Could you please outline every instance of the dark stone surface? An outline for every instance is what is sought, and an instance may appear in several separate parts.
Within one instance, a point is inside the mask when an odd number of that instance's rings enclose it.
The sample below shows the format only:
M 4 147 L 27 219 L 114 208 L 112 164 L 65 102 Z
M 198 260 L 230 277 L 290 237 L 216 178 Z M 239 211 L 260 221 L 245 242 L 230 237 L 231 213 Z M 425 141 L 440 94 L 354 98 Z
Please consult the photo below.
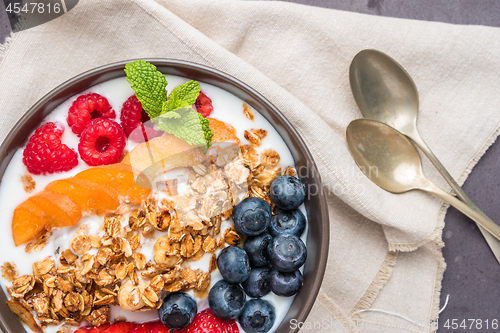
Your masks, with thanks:
M 443 281 L 441 305 L 445 303 L 446 296 L 449 295 L 449 303 L 440 315 L 438 332 L 500 332 L 500 266 L 492 254 L 482 236 L 474 223 L 451 207 L 446 216 L 446 224 L 443 238 L 446 246 L 443 250 L 447 265 Z M 286 0 L 291 2 L 376 15 L 463 24 L 476 24 L 500 27 L 500 1 L 489 0 L 357 0 Z M 497 190 L 500 186 L 500 143 L 496 142 L 486 153 L 474 169 L 464 185 L 464 189 L 475 202 L 495 221 L 500 221 L 500 198 Z M 11 32 L 9 21 L 4 8 L 4 3 L 0 1 L 0 43 Z M 451 327 L 453 318 L 458 326 L 455 330 Z M 493 324 L 495 320 L 499 326 L 495 328 Z M 449 328 L 444 326 L 449 323 Z
M 488 247 L 475 223 L 453 208 L 450 208 L 446 216 L 443 237 L 445 244 L 443 252 L 447 265 L 447 269 L 444 274 L 441 298 L 442 307 L 447 295 L 449 295 L 448 305 L 441 314 L 439 321 L 440 333 L 447 332 L 500 332 L 500 308 L 499 304 L 500 266 Z M 500 215 L 498 190 L 500 186 L 500 140 L 492 145 L 473 170 L 463 187 L 473 201 L 494 221 L 500 221 Z M 464 319 L 467 325 L 467 329 L 456 330 L 444 326 L 451 323 L 454 318 L 460 326 Z M 498 324 L 497 328 L 490 326 L 495 319 Z M 479 319 L 482 320 L 482 328 L 479 328 Z M 474 326 L 470 326 L 475 318 Z M 485 326 L 488 319 L 488 328 Z
M 9 17 L 6 11 L 5 10 L 5 2 L 1 0 L 0 5 L 0 43 L 3 43 L 8 35 L 10 35 L 12 29 L 9 21 Z
M 500 1 L 490 0 L 382 0 L 285 0 L 285 1 L 341 10 L 392 17 L 413 19 L 444 22 L 459 24 L 469 24 L 493 26 L 500 26 Z

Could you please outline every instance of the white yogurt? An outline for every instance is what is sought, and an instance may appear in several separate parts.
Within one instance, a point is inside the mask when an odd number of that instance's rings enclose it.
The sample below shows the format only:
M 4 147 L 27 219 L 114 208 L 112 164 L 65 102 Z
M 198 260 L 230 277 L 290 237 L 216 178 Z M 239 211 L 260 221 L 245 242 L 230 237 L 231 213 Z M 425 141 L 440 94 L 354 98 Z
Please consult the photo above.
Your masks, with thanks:
M 96 234 L 99 227 L 103 222 L 103 217 L 93 216 L 85 217 L 77 225 L 54 231 L 49 243 L 39 252 L 25 253 L 25 245 L 15 247 L 12 237 L 11 224 L 14 209 L 32 195 L 43 190 L 46 185 L 55 180 L 73 176 L 89 167 L 80 159 L 77 167 L 67 172 L 41 176 L 32 175 L 36 185 L 35 190 L 31 193 L 26 193 L 23 188 L 21 177 L 28 172 L 22 161 L 22 148 L 15 153 L 0 183 L 0 213 L 4 222 L 0 226 L 0 264 L 7 262 L 14 262 L 20 275 L 32 274 L 32 264 L 49 256 L 54 257 L 58 261 L 57 249 L 63 250 L 69 248 L 70 239 L 76 230 L 83 224 L 87 225 L 89 234 Z M 212 99 L 214 110 L 210 116 L 230 124 L 236 129 L 238 137 L 242 143 L 248 143 L 244 137 L 244 131 L 253 128 L 259 128 L 267 130 L 267 136 L 262 141 L 262 145 L 256 149 L 260 153 L 266 149 L 271 148 L 278 152 L 281 158 L 279 165 L 283 168 L 287 166 L 294 166 L 292 155 L 282 138 L 267 120 L 254 109 L 254 121 L 249 120 L 243 113 L 242 100 L 226 91 L 212 85 L 200 82 L 202 91 Z M 134 93 L 126 79 L 122 77 L 99 84 L 81 93 L 95 92 L 106 97 L 117 115 L 116 120 L 119 121 L 121 107 L 125 100 Z M 62 139 L 63 143 L 78 152 L 78 138 L 67 125 L 66 119 L 69 108 L 77 95 L 62 103 L 45 118 L 46 122 L 56 122 L 62 125 L 65 130 Z M 274 332 L 284 318 L 293 300 L 293 297 L 285 298 L 270 293 L 263 298 L 271 303 L 276 311 L 276 321 L 270 332 Z M 141 322 L 146 322 L 158 319 L 156 311 L 136 312 L 125 311 L 118 306 L 113 306 L 111 313 L 111 319 L 124 316 L 128 321 Z M 189 263 L 191 268 L 208 271 L 210 255 L 206 254 L 201 260 Z M 177 86 L 189 80 L 183 77 L 166 75 L 169 92 Z M 145 254 L 148 260 L 153 260 L 153 251 L 154 239 L 142 245 L 141 253 Z M 208 299 L 198 299 L 198 312 L 208 307 Z M 212 275 L 211 286 L 222 278 L 217 269 Z M 55 333 L 60 326 L 50 326 L 45 329 L 45 333 Z M 222 222 L 221 232 L 232 225 L 232 220 Z M 5 293 L 9 282 L 0 277 L 0 283 Z M 306 242 L 307 228 L 301 239 Z M 307 217 L 304 205 L 299 207 Z M 157 232 L 156 239 L 163 233 Z M 128 145 L 129 150 L 134 146 Z M 29 333 L 29 328 L 25 327 Z

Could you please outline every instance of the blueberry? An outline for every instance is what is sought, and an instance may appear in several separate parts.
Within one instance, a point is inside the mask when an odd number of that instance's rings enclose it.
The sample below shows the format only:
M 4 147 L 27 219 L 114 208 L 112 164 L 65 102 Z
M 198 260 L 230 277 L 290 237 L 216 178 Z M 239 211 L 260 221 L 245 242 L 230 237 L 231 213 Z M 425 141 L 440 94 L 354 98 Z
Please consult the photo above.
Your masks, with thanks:
M 190 296 L 181 292 L 174 292 L 166 296 L 162 304 L 158 310 L 158 314 L 162 323 L 169 328 L 173 330 L 180 330 L 191 324 L 197 312 L 197 302 Z
M 268 229 L 270 234 L 274 237 L 284 234 L 292 234 L 300 237 L 304 231 L 306 226 L 306 219 L 303 213 L 298 209 L 290 211 L 283 210 L 281 209 L 277 209 L 272 219 Z
M 269 264 L 269 260 L 267 256 L 267 247 L 272 238 L 268 233 L 263 233 L 260 235 L 252 237 L 248 237 L 245 241 L 244 245 L 244 249 L 247 253 L 251 264 L 256 267 L 260 267 L 265 266 Z
M 303 278 L 301 272 L 297 270 L 293 272 L 287 273 L 280 272 L 275 269 L 272 269 L 269 274 L 270 278 L 270 287 L 274 294 L 280 296 L 289 297 L 297 294 L 300 290 L 302 286 L 303 282 Z
M 274 307 L 268 302 L 264 300 L 260 299 L 250 299 L 246 304 L 241 314 L 238 319 L 241 326 L 246 333 L 265 333 L 269 331 L 272 327 L 275 321 L 276 316 Z
M 264 232 L 267 228 L 270 222 L 272 214 L 271 208 L 265 200 L 254 197 L 250 197 L 245 199 L 235 206 L 233 212 L 233 219 L 234 225 L 237 231 L 246 236 L 255 236 Z
M 246 296 L 241 286 L 237 284 L 233 284 L 223 280 L 219 280 L 211 289 L 208 296 L 209 306 L 212 312 L 218 317 L 225 320 L 233 319 L 239 316 L 243 309 L 246 300 Z
M 305 198 L 305 186 L 301 183 L 299 179 L 295 177 L 287 175 L 283 175 L 276 178 L 272 183 L 270 187 L 270 195 L 273 202 L 280 208 L 284 210 L 295 210 L 304 202 Z
M 307 254 L 306 246 L 301 239 L 294 235 L 288 234 L 284 234 L 272 239 L 267 249 L 269 259 L 272 265 L 280 272 L 293 272 L 302 266 L 306 260 Z
M 266 295 L 270 292 L 270 269 L 267 267 L 257 267 L 252 269 L 249 278 L 242 283 L 241 285 L 247 295 L 253 298 L 259 298 Z
M 221 251 L 217 259 L 217 264 L 220 272 L 222 276 L 227 282 L 234 283 L 240 283 L 244 281 L 249 277 L 251 269 L 248 255 L 244 250 L 236 246 L 228 246 Z

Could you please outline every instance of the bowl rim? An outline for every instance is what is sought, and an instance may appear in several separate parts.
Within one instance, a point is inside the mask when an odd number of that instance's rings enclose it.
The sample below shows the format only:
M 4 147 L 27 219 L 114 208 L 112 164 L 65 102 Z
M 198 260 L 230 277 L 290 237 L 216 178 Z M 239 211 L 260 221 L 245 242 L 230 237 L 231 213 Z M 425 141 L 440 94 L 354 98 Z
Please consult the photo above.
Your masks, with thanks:
M 227 91 L 227 87 L 220 87 L 226 85 L 242 92 L 265 107 L 265 113 L 270 112 L 271 119 L 258 109 L 285 141 L 282 131 L 291 134 L 294 145 L 307 160 L 308 167 L 312 168 L 311 179 L 315 185 L 321 188 L 321 178 L 314 160 L 306 144 L 295 128 L 277 108 L 259 92 L 240 80 L 222 71 L 200 64 L 184 60 L 165 58 L 138 58 L 111 63 L 93 68 L 70 78 L 51 90 L 36 102 L 16 123 L 5 138 L 0 147 L 0 183 L 13 155 L 27 140 L 27 133 L 32 133 L 46 115 L 67 99 L 97 84 L 126 74 L 102 79 L 108 74 L 124 68 L 126 64 L 136 60 L 142 59 L 159 67 L 173 68 L 187 74 L 173 74 L 190 78 L 189 72 L 200 74 L 210 79 L 208 83 Z M 328 257 L 329 241 L 329 221 L 328 208 L 325 196 L 321 195 L 315 195 L 318 201 L 319 208 L 318 212 L 320 232 L 318 236 L 320 240 L 319 250 L 316 254 L 315 268 L 312 280 L 308 280 L 308 289 L 312 291 L 306 296 L 306 301 L 301 303 L 299 311 L 293 318 L 299 323 L 305 321 L 315 302 L 325 274 Z M 19 333 L 20 321 L 15 317 L 19 325 L 12 323 L 12 314 L 4 311 L 9 308 L 5 305 L 6 296 L 2 288 L 0 288 L 0 329 L 5 333 Z M 277 329 L 277 333 L 286 332 L 295 333 L 300 329 L 297 324 L 295 328 L 283 326 L 289 318 L 290 308 L 286 316 Z M 83 88 L 70 94 L 64 93 L 83 82 Z M 309 228 L 308 235 L 308 244 L 310 243 L 311 233 Z M 11 326 L 17 326 L 15 331 L 11 330 Z M 244 101 L 248 104 L 255 104 L 251 101 Z M 196 79 L 202 82 L 207 81 L 203 79 Z M 290 150 L 293 149 L 285 142 Z M 235 92 L 229 91 L 233 96 Z M 297 163 L 295 156 L 293 161 Z M 282 129 L 281 133 L 277 126 Z M 25 130 L 31 128 L 30 132 Z

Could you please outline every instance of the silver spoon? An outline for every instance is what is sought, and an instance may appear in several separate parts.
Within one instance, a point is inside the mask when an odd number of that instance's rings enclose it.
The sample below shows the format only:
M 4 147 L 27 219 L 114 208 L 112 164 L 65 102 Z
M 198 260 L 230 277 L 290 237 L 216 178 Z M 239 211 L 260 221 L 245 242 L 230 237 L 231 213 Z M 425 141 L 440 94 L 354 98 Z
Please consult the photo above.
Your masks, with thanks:
M 351 122 L 347 128 L 346 133 L 348 148 L 356 163 L 369 179 L 383 189 L 393 193 L 402 193 L 412 190 L 421 190 L 435 195 L 456 208 L 490 232 L 496 239 L 500 240 L 500 226 L 496 225 L 491 219 L 473 209 L 463 202 L 438 187 L 423 175 L 420 157 L 419 153 L 408 138 L 393 128 L 383 123 L 368 119 L 358 119 Z
M 382 122 L 398 130 L 415 142 L 435 166 L 452 188 L 459 198 L 473 209 L 487 218 L 486 214 L 480 210 L 461 188 L 433 153 L 418 133 L 416 122 L 419 104 L 417 88 L 407 72 L 393 59 L 387 55 L 377 50 L 363 50 L 354 57 L 350 67 L 349 75 L 352 92 L 358 106 L 364 117 Z M 498 261 L 500 262 L 500 243 L 480 226 L 480 230 Z

